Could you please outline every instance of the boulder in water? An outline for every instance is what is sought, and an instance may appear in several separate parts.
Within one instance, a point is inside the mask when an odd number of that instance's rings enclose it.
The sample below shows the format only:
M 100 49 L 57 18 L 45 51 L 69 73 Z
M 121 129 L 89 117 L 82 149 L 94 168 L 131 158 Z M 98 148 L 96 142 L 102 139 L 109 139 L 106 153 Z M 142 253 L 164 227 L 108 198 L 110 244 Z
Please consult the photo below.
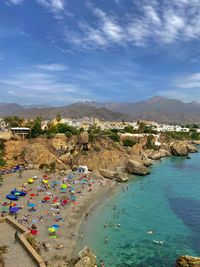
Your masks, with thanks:
M 150 172 L 149 168 L 145 167 L 143 163 L 142 165 L 142 163 L 135 160 L 129 160 L 126 165 L 126 169 L 128 173 L 132 174 L 141 175 L 145 175 L 150 173 Z
M 170 147 L 172 155 L 179 156 L 187 156 L 188 154 L 188 150 L 187 143 L 186 143 L 182 141 L 176 141 L 172 143 L 171 142 Z
M 181 256 L 177 259 L 176 263 L 176 267 L 196 267 L 200 266 L 200 259 L 199 257 L 185 256 Z

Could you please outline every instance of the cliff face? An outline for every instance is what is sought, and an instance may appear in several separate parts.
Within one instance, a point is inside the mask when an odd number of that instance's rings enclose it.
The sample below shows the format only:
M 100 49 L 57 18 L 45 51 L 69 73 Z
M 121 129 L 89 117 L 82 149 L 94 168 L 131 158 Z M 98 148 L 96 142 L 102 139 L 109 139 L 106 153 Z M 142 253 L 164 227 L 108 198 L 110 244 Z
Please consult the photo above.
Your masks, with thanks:
M 142 136 L 141 139 L 137 139 L 137 144 L 132 147 L 125 147 L 122 142 L 118 143 L 114 142 L 107 137 L 103 136 L 96 137 L 94 141 L 89 141 L 89 137 L 87 133 L 84 133 L 79 136 L 73 136 L 69 138 L 62 134 L 58 134 L 53 138 L 49 139 L 45 137 L 41 138 L 21 140 L 10 140 L 5 143 L 5 159 L 9 165 L 13 165 L 21 163 L 31 164 L 37 167 L 43 164 L 55 163 L 57 169 L 64 169 L 71 168 L 78 165 L 84 165 L 88 166 L 89 170 L 93 170 L 106 169 L 116 171 L 116 169 L 120 168 L 124 170 L 127 169 L 127 163 L 131 160 L 141 163 L 134 165 L 138 167 L 136 171 L 129 168 L 129 172 L 136 174 L 142 172 L 148 173 L 149 171 L 144 166 L 148 167 L 151 163 L 151 160 L 157 160 L 163 157 L 170 156 L 171 154 L 176 155 L 186 155 L 190 152 L 197 152 L 198 150 L 193 146 L 187 142 L 174 141 L 169 143 L 166 142 L 162 144 L 160 148 L 156 150 L 152 149 L 146 150 L 147 138 Z

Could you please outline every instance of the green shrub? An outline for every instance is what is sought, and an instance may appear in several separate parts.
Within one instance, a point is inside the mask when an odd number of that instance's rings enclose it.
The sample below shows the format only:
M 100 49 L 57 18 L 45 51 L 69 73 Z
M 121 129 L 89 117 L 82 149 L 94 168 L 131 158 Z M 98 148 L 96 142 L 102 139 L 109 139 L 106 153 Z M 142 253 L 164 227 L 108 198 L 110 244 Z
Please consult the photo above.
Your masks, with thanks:
M 157 148 L 153 142 L 153 137 L 154 139 L 153 135 L 148 135 L 147 138 L 146 148 L 149 149 L 157 149 Z
M 0 167 L 2 167 L 6 165 L 6 161 L 1 157 L 0 158 Z
M 113 134 L 109 134 L 108 136 L 111 140 L 115 142 L 119 142 L 120 140 L 120 136 L 116 133 L 111 133 Z
M 137 142 L 134 141 L 129 139 L 125 139 L 123 142 L 124 146 L 133 147 Z
M 49 168 L 49 165 L 47 164 L 40 164 L 39 169 L 44 170 L 42 169 Z
M 95 134 L 91 132 L 89 134 L 89 142 L 94 142 L 95 138 Z
M 69 131 L 66 131 L 65 133 L 66 137 L 71 137 L 72 135 L 73 134 Z

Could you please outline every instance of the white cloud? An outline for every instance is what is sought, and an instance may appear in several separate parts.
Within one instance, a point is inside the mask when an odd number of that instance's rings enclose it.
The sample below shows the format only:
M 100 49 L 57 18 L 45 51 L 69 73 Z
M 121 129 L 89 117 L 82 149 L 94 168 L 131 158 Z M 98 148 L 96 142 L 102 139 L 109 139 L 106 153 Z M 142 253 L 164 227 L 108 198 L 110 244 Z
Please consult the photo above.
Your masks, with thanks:
M 198 73 L 199 72 L 195 73 L 181 75 L 171 80 L 171 83 L 169 80 L 169 82 L 171 89 L 167 90 L 160 91 L 156 92 L 158 94 L 167 97 L 177 99 L 179 99 L 185 102 L 193 101 L 197 101 L 200 102 L 200 72 Z
M 200 92 L 200 73 L 192 73 L 194 74 L 185 75 L 181 77 L 178 77 L 175 81 L 175 85 L 178 87 L 176 88 L 185 89 L 199 89 Z
M 23 103 L 48 103 L 53 105 L 70 103 L 71 102 L 75 102 L 74 100 L 79 98 L 82 99 L 94 99 L 93 95 L 90 90 L 81 88 L 77 83 L 69 81 L 63 81 L 64 76 L 58 76 L 58 74 L 53 72 L 42 72 L 24 71 L 10 74 L 0 78 L 0 89 L 1 99 L 9 99 Z
M 52 71 L 62 71 L 67 69 L 67 67 L 65 65 L 56 63 L 52 63 L 54 64 L 42 64 L 36 65 L 36 67 L 43 70 Z
M 39 4 L 46 8 L 47 9 L 51 12 L 53 12 L 56 17 L 56 18 L 60 18 L 62 17 L 58 15 L 63 11 L 64 11 L 65 5 L 64 0 L 36 0 L 38 3 Z
M 128 45 L 145 45 L 152 41 L 163 45 L 171 44 L 180 41 L 185 42 L 193 40 L 199 40 L 200 36 L 200 0 L 164 0 L 160 1 L 156 0 L 153 1 L 141 0 L 139 4 L 133 1 L 133 5 L 122 17 L 117 13 L 103 10 L 91 4 L 88 5 L 89 9 L 94 17 L 94 19 L 89 22 L 83 21 L 78 24 L 78 28 L 74 31 L 66 30 L 65 33 L 66 41 L 71 43 L 81 48 L 103 48 L 112 46 L 117 44 L 121 46 Z
M 25 1 L 23 0 L 7 0 L 7 3 L 10 4 L 16 5 L 21 4 Z

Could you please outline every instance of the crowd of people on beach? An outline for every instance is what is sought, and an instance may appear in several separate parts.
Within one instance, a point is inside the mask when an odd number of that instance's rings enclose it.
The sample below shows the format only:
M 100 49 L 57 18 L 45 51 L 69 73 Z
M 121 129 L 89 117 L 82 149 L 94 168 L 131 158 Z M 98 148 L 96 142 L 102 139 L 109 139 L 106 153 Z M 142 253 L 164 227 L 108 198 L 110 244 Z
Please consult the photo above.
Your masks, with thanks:
M 8 198 L 10 192 L 5 196 L 5 200 L 0 205 L 1 216 L 11 215 L 15 219 L 21 224 L 25 225 L 30 230 L 30 234 L 40 237 L 40 235 L 44 236 L 44 226 L 46 226 L 46 237 L 52 238 L 53 231 L 55 238 L 61 237 L 62 233 L 61 229 L 64 221 L 65 221 L 65 210 L 68 209 L 71 215 L 79 211 L 79 198 L 92 191 L 96 181 L 94 178 L 90 178 L 84 173 L 73 172 L 61 177 L 62 176 L 53 177 L 46 174 L 40 177 L 36 176 L 27 179 L 27 181 L 23 183 L 18 187 L 10 188 L 11 192 L 16 192 L 17 201 L 13 201 Z M 26 196 L 19 196 L 18 192 L 24 192 Z M 89 213 L 86 210 L 85 217 L 87 218 Z M 83 233 L 80 237 L 83 238 Z

